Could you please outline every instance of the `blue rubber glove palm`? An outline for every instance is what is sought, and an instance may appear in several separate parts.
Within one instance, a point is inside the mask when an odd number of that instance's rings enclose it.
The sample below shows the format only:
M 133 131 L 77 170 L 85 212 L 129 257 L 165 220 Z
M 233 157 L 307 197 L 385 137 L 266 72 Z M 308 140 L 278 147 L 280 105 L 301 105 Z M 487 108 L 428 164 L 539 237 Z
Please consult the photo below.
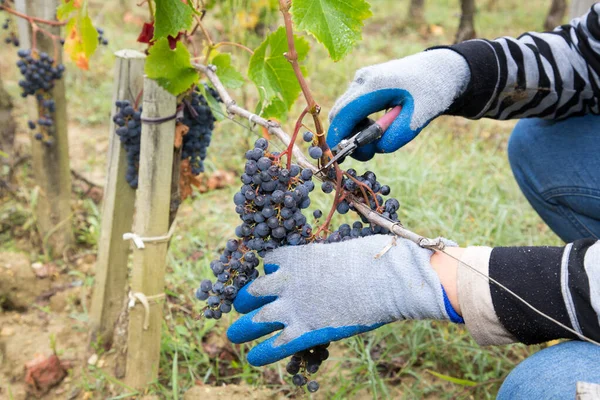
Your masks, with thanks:
M 376 153 L 391 153 L 408 143 L 433 119 L 448 109 L 456 98 L 464 92 L 470 80 L 470 71 L 466 60 L 456 52 L 446 49 L 438 49 L 419 53 L 405 58 L 363 68 L 357 71 L 354 79 L 347 90 L 336 102 L 329 115 L 330 125 L 327 136 L 327 144 L 332 148 L 345 138 L 351 135 L 356 125 L 373 113 L 398 105 L 403 105 L 402 111 L 384 134 L 380 140 L 360 148 L 353 154 L 354 158 L 363 161 L 370 159 Z
M 227 332 L 228 338 L 236 344 L 257 339 L 276 331 L 281 331 L 253 348 L 248 354 L 249 364 L 260 366 L 274 362 L 303 350 L 371 330 L 390 322 L 407 319 L 436 319 L 462 321 L 449 304 L 437 275 L 430 265 L 432 251 L 424 249 L 405 239 L 397 239 L 394 245 L 380 257 L 374 258 L 392 244 L 393 237 L 388 235 L 378 235 L 338 243 L 283 247 L 265 256 L 265 275 L 240 290 L 234 303 L 236 311 L 247 314 L 234 323 Z

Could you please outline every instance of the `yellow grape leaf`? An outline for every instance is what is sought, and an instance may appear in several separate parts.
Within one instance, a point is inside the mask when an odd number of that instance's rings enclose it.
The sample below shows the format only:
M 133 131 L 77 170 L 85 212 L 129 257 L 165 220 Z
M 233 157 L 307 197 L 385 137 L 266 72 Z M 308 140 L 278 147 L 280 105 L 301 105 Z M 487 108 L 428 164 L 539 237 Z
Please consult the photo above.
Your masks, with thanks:
M 98 44 L 98 34 L 89 16 L 87 15 L 79 15 L 70 19 L 66 26 L 66 35 L 64 47 L 65 52 L 80 69 L 89 70 L 89 58 L 94 52 Z

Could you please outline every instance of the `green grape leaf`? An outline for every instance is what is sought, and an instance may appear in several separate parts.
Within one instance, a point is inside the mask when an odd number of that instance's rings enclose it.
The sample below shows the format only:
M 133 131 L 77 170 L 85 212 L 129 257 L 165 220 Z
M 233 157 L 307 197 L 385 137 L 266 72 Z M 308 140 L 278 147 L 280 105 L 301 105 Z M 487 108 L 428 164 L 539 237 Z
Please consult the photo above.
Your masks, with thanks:
M 157 81 L 159 85 L 174 95 L 178 95 L 187 90 L 198 81 L 199 77 L 197 72 L 192 66 L 190 60 L 190 55 L 187 49 L 181 42 L 177 42 L 175 50 L 170 49 L 168 39 L 161 37 L 149 50 L 149 54 L 146 59 L 145 72 L 148 77 Z
M 75 1 L 69 0 L 70 1 L 64 0 L 62 0 L 60 5 L 58 6 L 56 11 L 57 19 L 59 20 L 63 20 L 70 16 L 73 12 L 77 10 L 78 8 L 75 3 Z
M 191 8 L 180 0 L 154 0 L 156 5 L 155 14 L 155 25 L 153 41 L 161 38 L 165 38 L 169 36 L 176 37 L 180 31 L 188 30 L 191 26 L 193 18 Z
M 291 10 L 293 21 L 298 29 L 304 30 L 312 35 L 325 46 L 334 61 L 339 61 L 350 52 L 353 47 L 361 38 L 361 33 L 363 25 L 363 21 L 372 15 L 369 4 L 364 0 L 293 0 Z
M 288 109 L 285 103 L 279 98 L 275 98 L 271 102 L 261 109 L 259 109 L 257 113 L 258 115 L 280 117 L 278 118 L 283 118 L 287 115 Z
M 95 51 L 98 45 L 98 33 L 91 20 L 87 14 L 81 14 L 70 19 L 66 26 L 66 35 L 64 47 L 65 52 L 70 58 L 80 69 L 89 70 L 89 58 Z
M 287 60 L 284 55 L 288 50 L 285 28 L 281 26 L 277 31 L 270 33 L 255 51 L 249 62 L 248 76 L 256 85 L 264 102 L 262 116 L 281 118 L 283 115 L 280 110 L 289 110 L 301 91 L 300 87 L 291 65 Z M 298 61 L 302 61 L 307 55 L 309 48 L 309 43 L 305 38 L 294 36 L 296 50 L 298 54 Z
M 206 100 L 208 105 L 211 110 L 214 117 L 217 121 L 221 121 L 226 117 L 222 109 L 221 105 L 211 94 L 205 87 L 203 84 L 198 85 L 198 89 Z
M 231 64 L 231 55 L 226 53 L 219 53 L 212 58 L 211 63 L 212 64 L 217 67 L 215 72 L 225 87 L 236 89 L 244 85 L 244 78 Z

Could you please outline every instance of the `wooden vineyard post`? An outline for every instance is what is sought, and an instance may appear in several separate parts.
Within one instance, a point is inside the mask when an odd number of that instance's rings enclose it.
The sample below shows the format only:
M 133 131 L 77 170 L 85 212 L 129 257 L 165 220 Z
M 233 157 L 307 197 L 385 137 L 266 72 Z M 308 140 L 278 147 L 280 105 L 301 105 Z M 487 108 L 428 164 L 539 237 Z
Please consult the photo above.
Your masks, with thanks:
M 116 53 L 115 78 L 112 102 L 112 110 L 109 126 L 109 141 L 108 164 L 104 194 L 100 238 L 98 245 L 98 256 L 96 266 L 95 284 L 90 313 L 91 335 L 91 343 L 99 343 L 106 348 L 111 346 L 114 326 L 122 309 L 127 287 L 128 271 L 129 242 L 123 240 L 123 234 L 131 231 L 135 204 L 135 192 L 126 181 L 127 160 L 125 151 L 115 131 L 116 127 L 111 117 L 116 114 L 116 100 L 129 100 L 132 105 L 143 88 L 145 55 L 135 50 L 121 50 Z
M 52 137 L 53 143 L 49 146 L 40 141 L 34 139 L 32 133 L 32 158 L 34 177 L 39 189 L 39 197 L 37 201 L 36 216 L 45 251 L 54 256 L 62 255 L 64 250 L 72 244 L 74 239 L 71 227 L 71 211 L 70 200 L 71 188 L 66 104 L 64 78 L 56 81 L 51 94 L 56 108 L 53 115 L 55 131 Z M 55 13 L 59 0 L 26 0 L 26 9 L 28 15 L 50 20 L 55 20 Z M 55 53 L 55 44 L 52 39 L 38 32 L 36 36 L 37 49 L 55 57 L 57 63 L 61 63 L 62 51 L 60 43 L 56 43 L 58 49 Z M 45 26 L 45 29 L 56 35 L 60 35 L 60 28 L 55 26 Z M 33 101 L 37 106 L 29 112 L 31 119 L 36 120 L 38 115 L 37 101 Z M 29 47 L 31 43 L 21 43 L 24 48 Z
M 155 81 L 145 78 L 144 87 L 139 182 L 136 200 L 136 215 L 133 233 L 144 238 L 166 236 L 168 230 L 174 138 L 175 128 L 176 98 L 160 87 Z M 160 240 L 144 244 L 145 248 L 134 248 L 133 266 L 131 282 L 131 294 L 136 300 L 136 305 L 130 310 L 128 330 L 126 371 L 125 382 L 132 388 L 143 388 L 157 378 L 160 353 L 161 329 L 163 318 L 164 282 L 167 246 L 167 240 Z

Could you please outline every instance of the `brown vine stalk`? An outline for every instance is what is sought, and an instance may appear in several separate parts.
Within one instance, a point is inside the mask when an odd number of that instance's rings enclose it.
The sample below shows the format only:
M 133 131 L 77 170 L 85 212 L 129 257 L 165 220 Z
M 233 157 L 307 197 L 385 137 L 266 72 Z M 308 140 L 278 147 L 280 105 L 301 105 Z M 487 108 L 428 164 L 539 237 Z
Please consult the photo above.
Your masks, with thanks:
M 283 16 L 285 27 L 288 46 L 288 52 L 283 54 L 290 63 L 292 67 L 306 102 L 308 111 L 312 115 L 319 146 L 323 151 L 322 163 L 325 164 L 333 155 L 326 142 L 323 127 L 319 116 L 321 108 L 314 99 L 311 91 L 302 73 L 298 60 L 298 54 L 295 45 L 292 19 L 289 11 L 291 6 L 290 0 L 279 0 L 280 10 Z
M 58 21 L 48 20 L 42 18 L 30 16 L 13 9 L 5 5 L 0 5 L 0 11 L 4 11 L 15 16 L 26 20 L 31 27 L 32 33 L 32 39 L 31 47 L 33 51 L 37 51 L 37 33 L 40 32 L 52 39 L 54 48 L 54 59 L 58 61 L 58 55 L 60 44 L 60 37 L 39 26 L 38 24 L 45 24 L 51 26 L 58 26 L 58 27 L 66 25 L 67 21 L 62 22 Z
M 291 65 L 307 104 L 306 109 L 313 117 L 318 144 L 323 151 L 323 155 L 320 160 L 322 165 L 326 164 L 333 156 L 332 152 L 326 142 L 323 127 L 319 117 L 321 108 L 315 100 L 298 63 L 298 54 L 295 46 L 293 26 L 290 12 L 291 4 L 291 0 L 279 0 L 280 10 L 283 16 L 288 47 L 288 51 L 284 55 Z M 334 213 L 343 196 L 337 195 L 335 198 L 325 223 L 319 228 L 318 232 L 327 231 Z M 341 171 L 335 162 L 333 166 L 336 172 L 336 180 L 341 183 Z M 297 132 L 294 132 L 294 136 L 290 146 L 294 144 Z M 336 187 L 336 194 L 341 189 Z M 290 153 L 288 148 L 288 154 Z
M 35 23 L 35 22 L 49 25 L 54 26 L 63 26 L 67 24 L 67 21 L 62 21 L 64 22 L 59 21 L 47 20 L 42 18 L 29 16 L 4 5 L 0 5 L 0 10 L 9 13 L 18 17 L 27 20 L 31 24 Z

